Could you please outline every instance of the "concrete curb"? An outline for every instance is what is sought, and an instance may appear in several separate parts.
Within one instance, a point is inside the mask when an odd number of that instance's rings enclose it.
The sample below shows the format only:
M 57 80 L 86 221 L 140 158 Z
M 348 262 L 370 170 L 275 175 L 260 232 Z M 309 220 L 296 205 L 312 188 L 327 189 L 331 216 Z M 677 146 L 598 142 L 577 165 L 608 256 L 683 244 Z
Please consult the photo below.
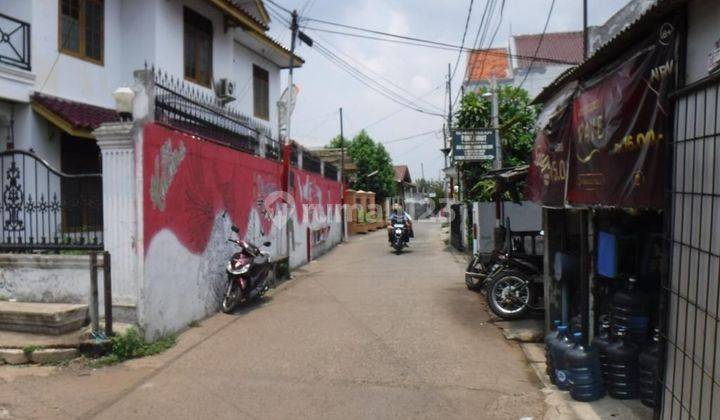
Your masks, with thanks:
M 545 395 L 546 410 L 544 418 L 553 419 L 608 419 L 612 418 L 634 420 L 649 420 L 653 418 L 653 413 L 651 409 L 643 405 L 637 400 L 617 400 L 607 396 L 600 400 L 589 403 L 579 402 L 572 399 L 568 392 L 558 390 L 550 381 L 546 373 L 546 366 L 544 358 L 544 345 L 539 343 L 520 343 L 521 348 L 533 370 L 543 385 L 542 391 Z

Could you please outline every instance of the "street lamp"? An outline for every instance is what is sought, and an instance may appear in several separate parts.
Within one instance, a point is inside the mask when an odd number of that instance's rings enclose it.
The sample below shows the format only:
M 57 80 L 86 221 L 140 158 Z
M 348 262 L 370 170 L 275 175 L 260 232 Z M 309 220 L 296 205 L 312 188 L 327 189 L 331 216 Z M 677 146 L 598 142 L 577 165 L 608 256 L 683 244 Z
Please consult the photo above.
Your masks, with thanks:
M 120 116 L 121 121 L 132 121 L 133 101 L 135 94 L 133 90 L 128 87 L 121 87 L 113 92 L 113 96 L 116 102 L 116 110 Z

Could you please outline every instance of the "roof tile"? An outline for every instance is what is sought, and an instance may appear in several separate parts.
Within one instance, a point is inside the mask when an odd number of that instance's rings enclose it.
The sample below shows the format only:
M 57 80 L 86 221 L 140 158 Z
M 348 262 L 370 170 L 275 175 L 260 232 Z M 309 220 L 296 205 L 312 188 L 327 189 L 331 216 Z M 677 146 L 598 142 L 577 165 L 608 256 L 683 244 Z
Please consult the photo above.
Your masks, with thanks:
M 114 122 L 119 120 L 118 113 L 114 110 L 93 105 L 76 102 L 36 92 L 31 97 L 32 101 L 40 105 L 59 117 L 68 122 L 74 129 L 83 130 L 93 130 L 99 127 L 102 123 L 109 122 Z
M 513 37 L 515 42 L 515 55 L 523 57 L 535 57 L 537 52 L 537 58 L 534 63 L 542 63 L 546 59 L 557 61 L 563 61 L 571 63 L 580 63 L 583 59 L 583 32 L 579 31 L 577 32 L 561 32 L 540 34 L 526 35 L 517 35 Z M 518 58 L 517 63 L 517 67 L 521 69 L 529 68 L 532 58 Z M 542 44 L 539 43 L 542 37 Z
M 504 79 L 510 77 L 508 54 L 506 48 L 492 48 L 494 49 L 475 50 L 470 52 L 466 71 L 466 81 L 473 81 L 490 80 L 494 74 L 499 79 Z

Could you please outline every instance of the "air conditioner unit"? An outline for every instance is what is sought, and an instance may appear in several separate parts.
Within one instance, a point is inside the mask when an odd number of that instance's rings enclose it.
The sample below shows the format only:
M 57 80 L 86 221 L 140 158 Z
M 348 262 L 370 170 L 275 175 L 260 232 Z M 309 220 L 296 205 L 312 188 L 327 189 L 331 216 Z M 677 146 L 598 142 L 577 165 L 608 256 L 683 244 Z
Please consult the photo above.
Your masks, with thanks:
M 220 100 L 224 104 L 231 102 L 235 100 L 236 87 L 236 83 L 226 78 L 222 78 L 219 82 L 217 89 L 217 95 Z

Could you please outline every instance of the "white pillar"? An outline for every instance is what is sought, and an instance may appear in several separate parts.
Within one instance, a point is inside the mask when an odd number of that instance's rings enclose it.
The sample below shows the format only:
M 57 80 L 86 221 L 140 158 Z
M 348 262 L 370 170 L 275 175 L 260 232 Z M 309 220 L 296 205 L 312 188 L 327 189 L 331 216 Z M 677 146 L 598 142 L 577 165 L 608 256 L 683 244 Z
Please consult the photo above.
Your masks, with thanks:
M 138 212 L 139 206 L 136 170 L 135 135 L 132 122 L 105 123 L 93 133 L 101 150 L 102 160 L 103 218 L 104 249 L 110 252 L 112 264 L 111 270 L 112 280 L 113 304 L 129 305 L 131 312 L 138 303 L 139 283 L 139 261 L 142 256 L 142 234 L 138 220 Z

